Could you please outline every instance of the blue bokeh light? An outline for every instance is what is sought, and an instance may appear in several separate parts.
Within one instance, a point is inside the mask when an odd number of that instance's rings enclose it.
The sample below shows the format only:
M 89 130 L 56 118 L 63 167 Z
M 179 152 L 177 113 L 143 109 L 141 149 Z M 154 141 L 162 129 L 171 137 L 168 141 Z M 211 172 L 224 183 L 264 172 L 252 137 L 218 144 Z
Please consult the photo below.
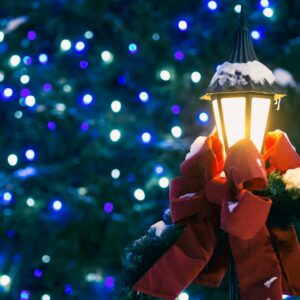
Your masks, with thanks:
M 148 132 L 144 132 L 143 134 L 142 132 L 141 138 L 144 144 L 145 143 L 149 143 L 151 140 L 151 134 Z
M 261 37 L 261 35 L 259 31 L 257 30 L 253 30 L 251 33 L 251 37 L 256 40 L 259 40 Z
M 206 112 L 202 112 L 198 115 L 198 120 L 199 118 L 200 122 L 205 123 L 207 123 L 209 119 L 208 114 Z
M 138 48 L 136 44 L 135 43 L 131 43 L 130 45 L 129 43 L 128 49 L 131 54 L 135 54 L 138 50 Z

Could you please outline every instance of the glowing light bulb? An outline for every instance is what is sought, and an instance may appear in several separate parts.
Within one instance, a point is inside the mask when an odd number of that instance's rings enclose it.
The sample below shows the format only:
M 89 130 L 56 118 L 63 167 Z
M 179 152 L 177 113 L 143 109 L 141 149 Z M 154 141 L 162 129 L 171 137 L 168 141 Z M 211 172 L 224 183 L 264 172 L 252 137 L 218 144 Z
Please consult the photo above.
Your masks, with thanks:
M 0 33 L 0 44 L 4 39 L 5 35 L 1 30 Z
M 169 71 L 167 70 L 162 70 L 160 73 L 160 78 L 164 81 L 169 81 L 171 77 L 171 75 Z
M 268 7 L 264 9 L 263 12 L 264 16 L 269 17 L 267 18 L 271 18 L 273 16 L 274 12 L 274 10 L 272 8 Z
M 186 21 L 184 20 L 180 20 L 177 25 L 179 30 L 184 31 L 186 31 L 188 27 L 188 25 Z
M 121 136 L 121 134 L 120 130 L 116 129 L 113 129 L 110 133 L 110 138 L 112 142 L 116 142 L 120 140 Z
M 35 157 L 35 151 L 31 149 L 27 149 L 29 150 L 26 150 L 25 155 L 28 160 L 33 160 Z
M 83 104 L 88 105 L 90 105 L 91 104 L 93 100 L 93 96 L 90 94 L 85 94 L 82 99 Z
M 208 114 L 205 112 L 201 112 L 198 117 L 199 119 L 202 123 L 206 123 L 208 120 Z
M 71 41 L 67 39 L 65 39 L 61 41 L 60 47 L 62 51 L 67 51 L 71 49 L 72 45 Z
M 3 200 L 7 202 L 10 202 L 13 198 L 12 194 L 9 192 L 5 192 L 3 195 Z
M 85 43 L 81 41 L 78 41 L 75 45 L 75 49 L 80 52 L 81 50 L 82 52 L 85 48 Z
M 5 88 L 3 92 L 3 96 L 6 98 L 10 98 L 13 94 L 13 90 L 10 88 Z
M 215 1 L 209 1 L 207 5 L 210 10 L 216 10 L 218 5 L 217 6 L 217 2 Z
M 110 51 L 106 50 L 101 53 L 101 57 L 103 61 L 104 62 L 108 64 L 112 62 L 113 62 L 114 58 L 113 54 Z
M 118 179 L 120 177 L 121 173 L 119 169 L 113 169 L 111 172 L 111 177 L 114 179 Z
M 10 285 L 11 281 L 11 279 L 8 275 L 4 274 L 5 275 L 1 275 L 0 278 L 0 285 L 4 287 L 6 287 Z
M 238 4 L 234 6 L 234 10 L 236 13 L 240 13 L 242 8 L 241 4 Z
M 260 3 L 261 6 L 266 8 L 267 7 L 269 6 L 269 0 L 261 0 Z
M 29 207 L 33 207 L 35 204 L 35 200 L 32 198 L 28 198 L 26 201 L 26 203 Z
M 129 43 L 128 49 L 131 54 L 135 54 L 138 50 L 138 48 L 136 44 L 135 43 L 131 43 L 130 45 Z
M 59 200 L 55 200 L 52 205 L 53 209 L 56 211 L 58 211 L 62 209 L 62 202 Z
M 10 154 L 7 159 L 8 163 L 10 166 L 14 166 L 18 163 L 18 159 L 17 155 L 13 154 Z
M 148 132 L 144 132 L 141 137 L 144 144 L 145 143 L 149 143 L 151 140 L 151 134 Z
M 182 134 L 182 130 L 179 126 L 175 126 L 173 127 L 172 127 L 171 131 L 172 135 L 176 138 L 179 138 Z
M 111 104 L 111 108 L 113 112 L 117 113 L 120 112 L 122 106 L 120 101 L 116 100 L 114 100 Z
M 189 300 L 189 295 L 185 292 L 183 292 L 179 294 L 178 299 L 179 300 Z
M 25 98 L 25 102 L 24 102 L 26 106 L 31 107 L 33 107 L 36 103 L 35 97 L 31 95 L 30 95 Z
M 160 187 L 163 188 L 167 188 L 169 185 L 169 179 L 167 177 L 163 177 L 159 179 L 159 183 L 158 181 Z
M 145 194 L 143 190 L 139 188 L 134 191 L 134 197 L 137 199 L 135 200 L 142 201 L 145 199 Z
M 139 93 L 139 99 L 143 102 L 147 102 L 149 99 L 149 94 L 147 92 L 143 91 Z
M 14 55 L 10 58 L 9 62 L 12 67 L 15 67 L 19 65 L 21 61 L 21 59 L 19 55 Z
M 251 37 L 256 40 L 260 39 L 260 32 L 256 30 L 253 30 L 251 33 Z
M 191 78 L 192 82 L 196 83 L 200 82 L 201 78 L 201 73 L 196 71 L 194 71 L 193 73 L 192 71 Z
M 95 36 L 94 35 L 92 31 L 87 31 L 84 33 L 84 37 L 87 39 L 91 39 Z
M 27 75 L 23 75 L 20 77 L 20 81 L 22 84 L 26 84 L 29 83 L 30 79 L 31 78 Z
M 4 72 L 0 71 L 0 82 L 2 82 L 5 78 L 5 76 Z

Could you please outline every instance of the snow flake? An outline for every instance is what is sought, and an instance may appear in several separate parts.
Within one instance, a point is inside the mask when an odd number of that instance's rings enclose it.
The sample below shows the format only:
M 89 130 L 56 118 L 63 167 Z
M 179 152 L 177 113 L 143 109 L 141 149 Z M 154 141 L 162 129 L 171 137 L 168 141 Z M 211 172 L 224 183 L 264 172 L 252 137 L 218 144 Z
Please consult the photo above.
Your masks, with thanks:
M 265 287 L 270 288 L 272 283 L 278 279 L 278 277 L 272 277 L 271 279 L 267 280 L 264 284 Z

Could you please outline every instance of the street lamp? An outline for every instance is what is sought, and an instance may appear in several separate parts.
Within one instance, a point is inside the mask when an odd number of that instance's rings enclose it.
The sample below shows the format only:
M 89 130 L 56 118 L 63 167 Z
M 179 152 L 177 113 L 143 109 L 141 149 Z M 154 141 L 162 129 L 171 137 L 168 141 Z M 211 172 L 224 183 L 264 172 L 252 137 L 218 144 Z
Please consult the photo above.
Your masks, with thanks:
M 269 113 L 272 101 L 278 104 L 278 108 L 282 97 L 285 96 L 284 91 L 278 86 L 270 69 L 258 61 L 248 29 L 245 24 L 243 13 L 241 12 L 239 25 L 235 33 L 234 44 L 229 61 L 224 63 L 218 67 L 202 99 L 207 100 L 211 100 L 213 108 L 218 134 L 226 150 L 227 149 L 241 139 L 251 139 L 259 151 L 261 151 L 267 126 Z

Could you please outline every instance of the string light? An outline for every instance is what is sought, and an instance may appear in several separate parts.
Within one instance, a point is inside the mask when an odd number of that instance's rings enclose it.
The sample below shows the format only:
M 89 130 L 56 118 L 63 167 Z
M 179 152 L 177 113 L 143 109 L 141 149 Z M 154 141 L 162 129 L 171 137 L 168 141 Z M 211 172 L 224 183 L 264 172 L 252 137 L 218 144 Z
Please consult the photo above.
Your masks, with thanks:
M 241 5 L 241 4 L 238 4 L 234 6 L 234 11 L 237 13 L 241 13 L 242 6 Z
M 120 101 L 116 100 L 114 100 L 111 104 L 111 108 L 114 113 L 116 113 L 120 112 L 122 106 Z
M 22 84 L 26 84 L 29 83 L 30 79 L 31 78 L 27 75 L 23 75 L 20 77 L 20 81 Z
M 113 169 L 111 172 L 111 177 L 114 179 L 118 179 L 120 177 L 121 173 L 119 169 Z
M 192 82 L 196 83 L 200 82 L 201 78 L 201 73 L 196 71 L 194 71 L 193 73 L 192 71 L 191 78 Z
M 259 40 L 260 38 L 260 32 L 256 30 L 253 30 L 251 33 L 251 37 L 256 40 Z
M 108 64 L 112 62 L 113 62 L 114 58 L 113 54 L 110 51 L 106 50 L 101 53 L 101 57 L 103 61 L 104 62 Z
M 139 93 L 139 99 L 143 102 L 148 102 L 149 98 L 149 94 L 147 92 L 143 91 Z
M 24 104 L 29 107 L 33 107 L 36 103 L 35 97 L 31 95 L 30 95 L 26 97 L 25 100 Z
M 179 300 L 189 300 L 189 295 L 185 292 L 183 292 L 179 294 L 178 299 Z
M 20 292 L 20 299 L 30 299 L 30 295 L 29 291 L 26 291 L 24 290 Z
M 8 275 L 4 274 L 5 275 L 1 275 L 0 278 L 0 284 L 2 287 L 6 287 L 10 285 L 11 281 L 11 279 Z
M 90 105 L 91 104 L 93 100 L 93 96 L 90 94 L 85 94 L 82 98 L 82 100 L 83 104 L 88 105 Z
M 18 163 L 18 159 L 17 155 L 13 154 L 10 154 L 7 159 L 8 163 L 10 166 L 14 166 Z
M 28 198 L 26 201 L 26 203 L 29 207 L 33 207 L 35 204 L 35 200 L 32 198 Z
M 5 76 L 4 72 L 0 71 L 0 82 L 2 82 L 5 78 Z
M 141 136 L 141 138 L 144 144 L 145 143 L 149 143 L 151 140 L 151 134 L 148 132 L 144 132 Z
M 27 159 L 31 161 L 32 160 L 35 158 L 35 151 L 31 149 L 27 149 L 29 150 L 26 150 L 25 155 Z
M 154 169 L 155 173 L 160 174 L 162 174 L 164 170 L 162 166 L 160 165 L 156 165 Z
M 272 8 L 268 7 L 264 9 L 263 12 L 264 16 L 269 17 L 267 18 L 271 18 L 273 16 L 274 12 Z
M 163 188 L 167 188 L 169 185 L 169 179 L 167 177 L 163 177 L 159 179 L 159 183 L 158 181 L 160 187 Z
M 51 260 L 50 256 L 48 255 L 43 255 L 42 258 L 42 262 L 46 264 L 48 264 Z
M 116 142 L 120 140 L 121 136 L 121 134 L 120 130 L 116 129 L 113 129 L 110 133 L 110 138 L 112 142 Z
M 3 96 L 6 98 L 10 98 L 13 94 L 13 90 L 10 88 L 5 88 L 3 92 Z
M 164 81 L 169 81 L 171 77 L 171 75 L 169 71 L 167 70 L 162 70 L 160 73 L 160 78 Z
M 208 119 L 208 114 L 206 112 L 202 112 L 198 115 L 198 119 L 203 123 L 206 123 L 207 122 L 209 118 Z
M 135 200 L 142 201 L 145 199 L 145 194 L 143 190 L 139 188 L 134 191 L 134 197 L 137 199 Z
M 114 208 L 113 203 L 110 202 L 106 202 L 103 207 L 105 213 L 109 214 L 112 213 Z
M 3 32 L 1 30 L 0 32 L 0 43 L 3 41 L 5 36 Z
M 175 126 L 173 127 L 172 127 L 171 131 L 172 135 L 176 138 L 179 138 L 182 134 L 182 130 L 179 126 Z
M 188 25 L 186 21 L 184 20 L 179 20 L 177 25 L 179 30 L 184 31 L 186 31 L 188 27 Z
M 210 10 L 216 10 L 218 5 L 217 6 L 217 2 L 215 1 L 209 1 L 207 5 Z
M 91 39 L 95 36 L 94 35 L 92 31 L 87 31 L 84 33 L 84 37 L 87 39 Z
M 62 202 L 59 200 L 55 200 L 52 205 L 53 209 L 56 211 L 60 211 L 62 208 Z
M 19 55 L 14 55 L 10 58 L 9 62 L 12 67 L 15 67 L 19 65 L 21 61 L 21 59 Z
M 138 50 L 138 48 L 136 44 L 135 43 L 131 43 L 130 45 L 129 43 L 128 49 L 131 54 L 135 54 Z
M 266 8 L 267 7 L 269 6 L 269 0 L 261 0 L 260 3 L 261 6 Z
M 65 39 L 61 41 L 60 46 L 61 50 L 63 51 L 67 51 L 71 49 L 72 45 L 71 41 L 67 39 Z
M 85 48 L 85 43 L 81 41 L 78 41 L 75 45 L 75 49 L 80 52 L 81 50 L 82 52 Z
M 5 192 L 3 195 L 3 200 L 6 202 L 11 202 L 13 198 L 12 194 L 9 192 Z

